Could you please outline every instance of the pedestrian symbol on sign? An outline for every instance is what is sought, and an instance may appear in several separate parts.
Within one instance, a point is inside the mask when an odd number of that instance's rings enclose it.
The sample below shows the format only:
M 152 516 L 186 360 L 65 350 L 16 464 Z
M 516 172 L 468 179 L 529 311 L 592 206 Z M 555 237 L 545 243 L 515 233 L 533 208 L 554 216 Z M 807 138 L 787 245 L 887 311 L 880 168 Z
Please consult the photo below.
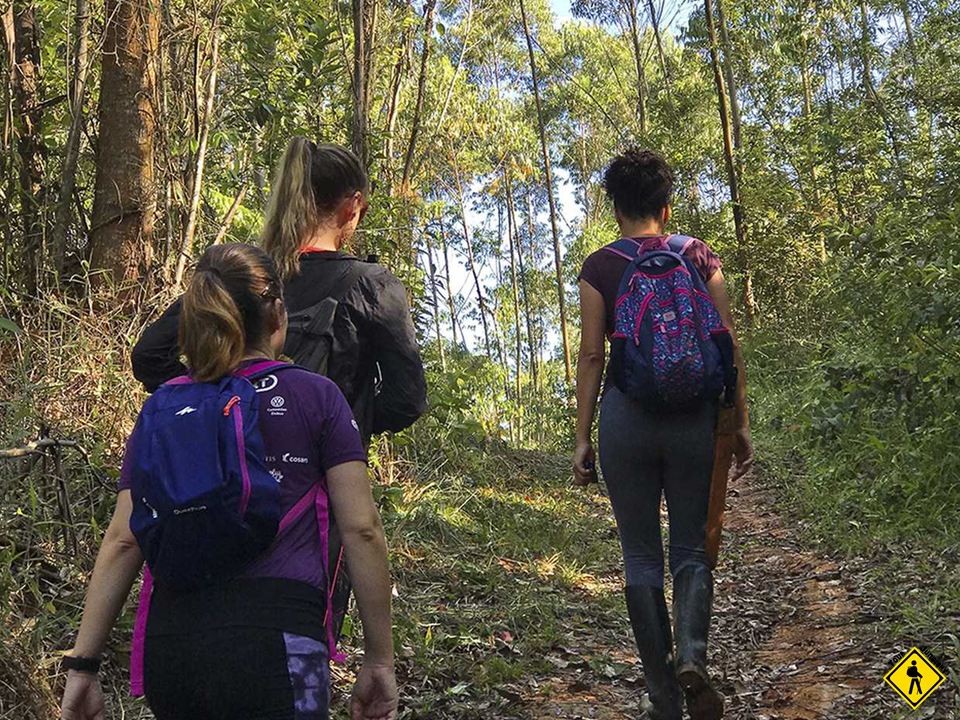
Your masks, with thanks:
M 944 676 L 917 648 L 913 648 L 903 657 L 885 677 L 885 681 L 914 709 L 918 708 L 944 680 Z

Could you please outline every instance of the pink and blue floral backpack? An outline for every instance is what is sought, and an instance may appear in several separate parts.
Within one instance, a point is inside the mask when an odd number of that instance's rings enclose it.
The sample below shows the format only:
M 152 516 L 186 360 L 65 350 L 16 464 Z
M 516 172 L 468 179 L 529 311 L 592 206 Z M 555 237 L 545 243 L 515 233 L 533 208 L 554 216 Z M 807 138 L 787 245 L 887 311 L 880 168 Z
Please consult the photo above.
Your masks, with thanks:
M 654 238 L 643 241 L 625 238 L 603 248 L 630 261 L 621 280 L 615 307 L 614 331 L 611 337 L 610 375 L 614 384 L 620 391 L 655 411 L 672 411 L 688 409 L 718 397 L 725 390 L 732 399 L 735 382 L 732 339 L 697 269 L 685 253 L 694 239 L 680 234 L 664 238 Z

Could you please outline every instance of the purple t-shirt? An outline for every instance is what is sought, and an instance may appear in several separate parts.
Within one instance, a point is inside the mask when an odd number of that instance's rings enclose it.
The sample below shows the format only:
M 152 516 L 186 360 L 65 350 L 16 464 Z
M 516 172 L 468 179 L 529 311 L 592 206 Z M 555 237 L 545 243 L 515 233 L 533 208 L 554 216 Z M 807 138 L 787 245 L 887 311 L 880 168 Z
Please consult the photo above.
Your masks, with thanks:
M 367 458 L 353 414 L 339 388 L 329 379 L 304 370 L 289 367 L 264 377 L 256 383 L 259 400 L 259 426 L 267 450 L 266 467 L 280 484 L 281 513 L 286 514 L 315 484 L 320 483 L 321 505 L 329 506 L 325 475 L 330 468 L 352 461 L 366 462 Z M 279 535 L 269 550 L 242 572 L 242 577 L 272 577 L 299 580 L 323 589 L 325 581 L 324 563 L 317 512 L 307 512 Z M 130 488 L 130 470 L 127 459 L 132 457 L 131 450 L 138 441 L 136 428 L 128 440 L 117 492 Z

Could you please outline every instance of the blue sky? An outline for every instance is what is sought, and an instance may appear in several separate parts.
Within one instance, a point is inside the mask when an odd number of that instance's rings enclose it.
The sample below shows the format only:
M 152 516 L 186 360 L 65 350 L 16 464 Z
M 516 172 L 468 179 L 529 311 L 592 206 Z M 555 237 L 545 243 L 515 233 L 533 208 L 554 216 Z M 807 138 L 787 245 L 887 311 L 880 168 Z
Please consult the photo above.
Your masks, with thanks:
M 571 17 L 570 10 L 570 0 L 551 0 L 551 5 L 554 12 L 557 16 L 559 20 L 563 21 L 568 19 Z

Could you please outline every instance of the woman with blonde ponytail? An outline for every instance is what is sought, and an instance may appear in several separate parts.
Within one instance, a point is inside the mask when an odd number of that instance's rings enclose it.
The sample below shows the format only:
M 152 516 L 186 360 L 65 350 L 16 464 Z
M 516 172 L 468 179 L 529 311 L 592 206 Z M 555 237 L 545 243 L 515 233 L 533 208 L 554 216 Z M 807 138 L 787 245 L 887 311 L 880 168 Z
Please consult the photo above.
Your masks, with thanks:
M 286 301 L 293 320 L 287 351 L 292 341 L 310 342 L 296 335 L 297 318 L 330 297 L 338 301 L 332 328 L 332 347 L 326 375 L 341 389 L 355 413 L 365 444 L 374 433 L 401 430 L 411 425 L 423 412 L 426 404 L 426 385 L 405 287 L 388 269 L 374 262 L 364 262 L 345 251 L 367 211 L 368 179 L 360 161 L 350 150 L 334 144 L 318 144 L 298 135 L 290 140 L 275 175 L 260 238 L 260 246 L 272 259 L 286 288 Z M 151 393 L 159 385 L 184 372 L 179 357 L 184 347 L 178 343 L 177 325 L 182 303 L 178 301 L 147 329 L 132 353 L 134 374 Z
M 63 720 L 100 720 L 105 717 L 105 699 L 97 677 L 101 652 L 147 555 L 152 573 L 145 577 L 131 655 L 131 691 L 144 695 L 156 720 L 326 720 L 329 715 L 329 658 L 335 653 L 328 613 L 332 581 L 328 576 L 330 511 L 336 516 L 353 579 L 364 638 L 364 658 L 352 692 L 351 720 L 395 720 L 398 704 L 391 625 L 391 587 L 383 529 L 371 491 L 363 443 L 346 400 L 331 380 L 288 364 L 274 362 L 284 345 L 288 323 L 283 284 L 273 259 L 256 246 L 233 244 L 210 247 L 199 261 L 179 310 L 179 345 L 186 357 L 189 376 L 176 379 L 148 400 L 127 445 L 118 486 L 117 506 L 96 562 L 75 647 L 62 664 L 68 672 L 62 707 Z M 228 509 L 230 493 L 215 495 L 206 488 L 227 488 L 239 473 L 228 471 L 230 443 L 221 444 L 229 412 L 249 401 L 250 412 L 233 414 L 243 456 L 243 511 Z M 187 566 L 194 557 L 210 557 L 213 546 L 233 565 L 202 568 L 204 581 L 184 588 L 162 571 Z M 272 531 L 250 552 L 250 538 L 235 527 L 257 528 L 271 502 L 276 504 Z M 156 488 L 177 487 L 182 497 L 201 497 L 204 501 L 171 506 Z M 203 439 L 213 440 L 215 472 L 202 462 Z M 139 518 L 151 514 L 160 531 L 144 536 Z M 166 448 L 179 461 L 157 462 L 156 447 Z M 178 391 L 203 400 L 185 406 Z

